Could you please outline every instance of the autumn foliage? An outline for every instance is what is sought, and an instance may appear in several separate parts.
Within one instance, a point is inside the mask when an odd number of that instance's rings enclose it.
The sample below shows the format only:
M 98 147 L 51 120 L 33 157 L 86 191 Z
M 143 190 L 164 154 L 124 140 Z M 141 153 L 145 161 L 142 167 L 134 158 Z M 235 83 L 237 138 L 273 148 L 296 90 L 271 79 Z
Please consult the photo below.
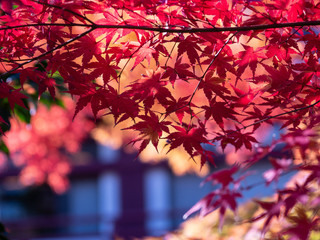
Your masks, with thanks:
M 241 183 L 247 168 L 267 158 L 276 148 L 279 156 L 268 159 L 273 166 L 265 174 L 265 184 L 270 184 L 289 171 L 305 172 L 305 178 L 294 186 L 276 190 L 277 197 L 271 202 L 256 200 L 262 212 L 248 221 L 265 220 L 260 233 L 265 234 L 274 219 L 281 218 L 287 219 L 290 224 L 277 235 L 280 240 L 284 234 L 293 239 L 307 239 L 313 231 L 319 231 L 319 192 L 312 190 L 319 187 L 320 177 L 320 164 L 317 138 L 318 134 L 320 91 L 320 41 L 319 34 L 320 4 L 317 0 L 265 1 L 209 1 L 143 0 L 139 1 L 125 0 L 117 1 L 69 0 L 5 0 L 1 2 L 2 11 L 0 33 L 0 58 L 2 71 L 0 89 L 1 113 L 0 120 L 4 135 L 7 128 L 8 119 L 44 98 L 57 99 L 63 94 L 70 94 L 77 104 L 72 114 L 75 120 L 85 107 L 91 108 L 94 120 L 106 115 L 113 118 L 113 124 L 133 133 L 129 143 L 137 146 L 140 154 L 151 144 L 157 151 L 168 153 L 181 148 L 200 168 L 207 164 L 215 165 L 214 150 L 223 151 L 231 148 L 235 151 L 249 150 L 250 154 L 230 168 L 213 172 L 205 181 L 221 186 L 195 205 L 185 216 L 199 210 L 201 215 L 206 215 L 216 210 L 220 213 L 220 228 L 228 208 L 236 213 L 238 200 L 246 189 Z M 279 138 L 266 145 L 257 133 L 270 125 L 280 125 L 282 130 Z M 300 230 L 301 223 L 305 226 L 303 235 Z M 301 211 L 300 205 L 304 205 L 305 212 Z
M 11 129 L 3 139 L 4 142 L 10 151 L 10 158 L 15 165 L 22 168 L 19 176 L 22 184 L 27 186 L 34 185 L 39 185 L 47 182 L 55 192 L 62 193 L 66 191 L 69 185 L 68 176 L 71 168 L 68 154 L 69 155 L 79 152 L 82 140 L 87 137 L 88 133 L 93 128 L 93 123 L 82 114 L 76 119 L 72 121 L 74 109 L 74 105 L 70 98 L 64 98 L 64 107 L 55 105 L 49 109 L 44 105 L 40 104 L 35 113 L 32 117 L 29 124 L 21 122 L 14 118 L 10 120 Z M 52 119 L 57 119 L 57 121 L 52 121 Z

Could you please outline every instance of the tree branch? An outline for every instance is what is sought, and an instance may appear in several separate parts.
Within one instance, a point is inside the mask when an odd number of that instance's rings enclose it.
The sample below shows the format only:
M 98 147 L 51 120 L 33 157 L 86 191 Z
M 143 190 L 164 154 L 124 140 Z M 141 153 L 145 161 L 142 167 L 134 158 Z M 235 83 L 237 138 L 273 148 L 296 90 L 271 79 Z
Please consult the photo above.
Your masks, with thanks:
M 224 27 L 202 28 L 187 28 L 175 26 L 163 27 L 138 26 L 134 25 L 107 25 L 89 24 L 71 23 L 73 24 L 51 23 L 41 23 L 29 24 L 13 26 L 9 26 L 0 28 L 0 30 L 6 30 L 26 27 L 49 26 L 59 26 L 70 27 L 74 26 L 81 27 L 88 27 L 94 29 L 104 28 L 107 29 L 120 29 L 143 30 L 156 32 L 179 33 L 198 33 L 205 32 L 209 33 L 230 31 L 231 32 L 239 32 L 259 30 L 273 29 L 289 27 L 317 26 L 320 25 L 320 21 L 306 21 L 304 22 L 300 22 L 282 23 L 272 24 L 258 25 L 246 26 Z

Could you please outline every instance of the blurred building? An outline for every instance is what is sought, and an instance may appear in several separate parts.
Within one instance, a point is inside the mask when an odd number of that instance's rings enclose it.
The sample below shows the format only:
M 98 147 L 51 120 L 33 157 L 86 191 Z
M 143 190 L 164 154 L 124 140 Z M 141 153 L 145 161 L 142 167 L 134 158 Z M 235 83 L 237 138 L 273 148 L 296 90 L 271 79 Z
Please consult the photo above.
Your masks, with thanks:
M 200 183 L 203 179 L 194 175 L 175 176 L 165 162 L 156 165 L 142 163 L 132 155 L 90 142 L 84 145 L 87 151 L 93 153 L 90 157 L 84 157 L 79 155 L 75 165 L 70 175 L 71 188 L 63 195 L 56 195 L 47 185 L 24 188 L 19 187 L 17 177 L 19 169 L 12 168 L 1 173 L 0 178 L 1 182 L 0 201 L 0 220 L 9 230 L 10 240 L 25 240 L 29 239 L 46 240 L 102 240 L 114 239 L 119 236 L 129 239 L 136 237 L 161 235 L 169 230 L 176 229 L 181 222 L 183 214 L 201 198 L 214 188 L 208 184 L 200 188 Z

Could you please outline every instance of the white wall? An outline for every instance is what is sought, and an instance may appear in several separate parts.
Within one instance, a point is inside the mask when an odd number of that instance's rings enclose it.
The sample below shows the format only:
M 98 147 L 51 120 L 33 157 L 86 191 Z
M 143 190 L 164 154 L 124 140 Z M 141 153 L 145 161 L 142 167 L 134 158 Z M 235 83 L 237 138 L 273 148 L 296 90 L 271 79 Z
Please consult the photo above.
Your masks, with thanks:
M 78 180 L 73 182 L 68 194 L 69 208 L 69 214 L 74 217 L 84 217 L 88 216 L 89 217 L 96 216 L 98 213 L 98 209 L 97 205 L 98 201 L 97 196 L 97 184 L 95 179 L 88 179 L 83 180 Z M 97 222 L 87 223 L 75 222 L 75 224 L 70 227 L 70 233 L 80 233 L 97 232 Z
M 159 167 L 157 167 L 147 171 L 144 179 L 145 205 L 146 213 L 147 211 L 146 227 L 148 234 L 153 235 L 159 235 L 165 233 L 171 226 L 170 214 L 171 206 L 171 184 L 170 175 L 167 170 Z
M 101 216 L 101 222 L 99 228 L 99 230 L 106 238 L 111 236 L 109 235 L 114 232 L 114 224 L 116 219 L 120 216 L 121 212 L 121 182 L 120 178 L 117 173 L 111 172 L 107 172 L 100 175 L 98 181 L 98 205 L 99 213 Z

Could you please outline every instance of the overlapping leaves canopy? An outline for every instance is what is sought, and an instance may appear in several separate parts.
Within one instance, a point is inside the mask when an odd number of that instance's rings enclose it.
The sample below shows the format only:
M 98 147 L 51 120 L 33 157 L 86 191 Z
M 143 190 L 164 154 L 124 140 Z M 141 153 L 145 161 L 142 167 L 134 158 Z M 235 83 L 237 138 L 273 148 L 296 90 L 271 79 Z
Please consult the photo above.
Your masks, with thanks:
M 213 146 L 224 149 L 231 145 L 237 150 L 245 148 L 257 153 L 245 162 L 250 165 L 264 157 L 280 142 L 286 142 L 290 148 L 299 147 L 303 156 L 309 148 L 314 146 L 319 119 L 318 106 L 320 101 L 319 68 L 320 47 L 319 30 L 320 4 L 317 0 L 303 1 L 298 0 L 284 1 L 205 1 L 201 0 L 185 1 L 168 0 L 126 1 L 55 0 L 51 1 L 22 0 L 10 1 L 1 1 L 2 11 L 0 33 L 1 44 L 0 55 L 1 66 L 0 99 L 8 108 L 7 114 L 11 115 L 17 106 L 28 108 L 28 94 L 24 91 L 26 85 L 32 83 L 39 98 L 48 91 L 53 99 L 62 92 L 71 94 L 76 102 L 75 116 L 88 105 L 95 119 L 103 115 L 112 115 L 115 125 L 128 121 L 126 131 L 134 131 L 138 134 L 130 143 L 139 144 L 139 153 L 150 143 L 157 149 L 162 141 L 166 152 L 181 147 L 201 166 L 208 161 L 214 163 Z M 225 200 L 240 197 L 239 191 L 231 188 L 238 184 L 231 179 L 224 180 L 219 195 L 224 197 L 222 202 L 208 201 L 204 212 L 209 212 L 220 206 L 221 216 L 228 206 L 234 211 L 237 205 L 232 199 L 225 205 Z M 280 124 L 286 131 L 281 138 L 269 146 L 262 146 L 257 140 L 255 133 L 268 124 Z M 318 168 L 310 168 L 309 165 L 318 166 L 319 162 L 317 157 L 315 162 L 305 162 L 301 169 L 309 171 L 311 175 L 302 187 L 319 180 Z M 287 205 L 286 201 L 280 199 L 272 206 Z M 1 116 L 0 121 L 4 127 L 8 116 Z M 269 209 L 266 204 L 258 202 L 265 209 Z M 274 215 L 267 217 L 267 225 Z

